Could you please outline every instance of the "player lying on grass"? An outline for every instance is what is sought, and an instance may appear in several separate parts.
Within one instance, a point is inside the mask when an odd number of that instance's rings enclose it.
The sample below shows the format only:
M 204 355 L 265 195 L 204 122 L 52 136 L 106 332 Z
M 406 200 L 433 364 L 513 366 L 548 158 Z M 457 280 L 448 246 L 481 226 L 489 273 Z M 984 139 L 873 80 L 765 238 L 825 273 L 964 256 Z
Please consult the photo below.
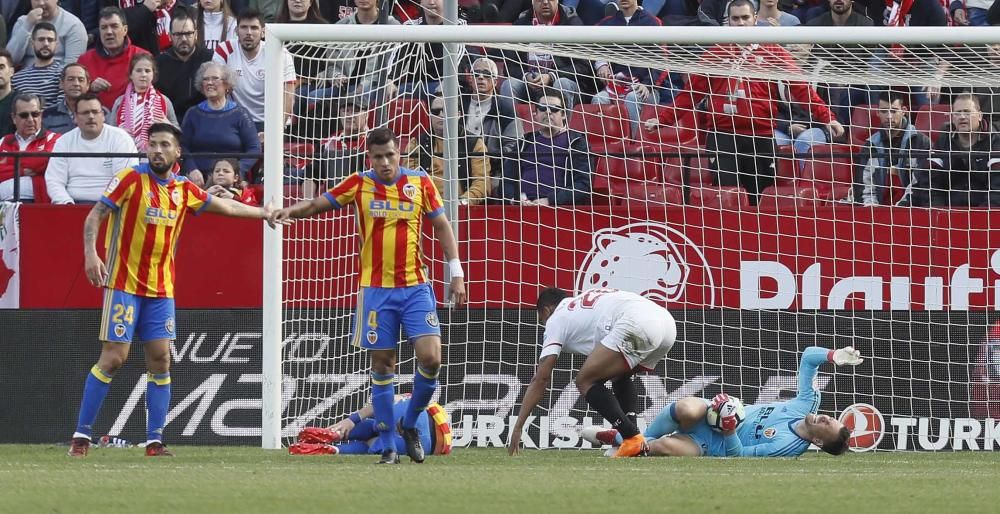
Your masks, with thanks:
M 746 420 L 736 428 L 737 420 L 723 418 L 719 424 L 725 429 L 720 432 L 713 430 L 705 419 L 712 402 L 694 397 L 684 398 L 668 405 L 659 412 L 644 434 L 648 441 L 649 454 L 655 456 L 735 456 L 794 457 L 803 454 L 812 443 L 831 455 L 839 455 L 847 451 L 850 432 L 839 420 L 816 413 L 820 403 L 820 392 L 812 385 L 819 366 L 825 362 L 853 366 L 863 363 L 860 352 L 851 347 L 833 350 L 813 346 L 804 351 L 800 363 L 797 395 L 793 400 L 746 406 Z M 580 435 L 594 444 L 614 444 L 622 438 L 614 430 L 588 426 Z M 725 395 L 718 395 L 715 401 L 721 403 L 726 400 Z
M 297 442 L 289 447 L 289 453 L 300 455 L 373 454 L 382 454 L 384 449 L 379 437 L 373 406 L 370 402 L 362 408 L 337 423 L 326 428 L 316 427 L 305 427 L 298 435 Z M 437 455 L 450 454 L 452 446 L 452 436 L 447 412 L 438 403 L 430 403 L 417 418 L 415 427 L 424 447 L 431 449 L 431 453 Z M 402 419 L 411 403 L 410 394 L 395 396 L 393 405 L 394 417 L 397 423 Z M 401 453 L 406 449 L 406 443 L 400 434 L 394 436 L 396 452 Z
M 523 428 L 527 418 L 546 392 L 558 355 L 563 351 L 587 356 L 575 379 L 576 387 L 587 402 L 624 436 L 624 441 L 615 453 L 616 457 L 634 457 L 646 452 L 645 440 L 635 423 L 637 396 L 632 376 L 638 370 L 651 371 L 668 353 L 676 338 L 676 323 L 669 312 L 653 302 L 634 293 L 609 289 L 590 289 L 571 299 L 562 289 L 550 288 L 541 292 L 536 305 L 539 322 L 545 325 L 543 341 L 536 372 L 524 396 L 517 420 L 510 434 L 509 454 L 518 453 Z M 603 385 L 610 379 L 614 393 Z

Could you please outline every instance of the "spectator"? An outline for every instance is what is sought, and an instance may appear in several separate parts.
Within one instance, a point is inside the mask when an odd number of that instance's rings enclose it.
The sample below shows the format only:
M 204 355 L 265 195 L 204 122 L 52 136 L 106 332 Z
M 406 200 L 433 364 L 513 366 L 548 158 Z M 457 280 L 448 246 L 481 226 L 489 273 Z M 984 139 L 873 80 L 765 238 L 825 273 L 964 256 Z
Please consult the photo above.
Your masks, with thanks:
M 76 128 L 74 116 L 77 98 L 81 95 L 88 92 L 90 86 L 89 75 L 85 67 L 78 63 L 71 63 L 63 68 L 59 80 L 59 87 L 63 94 L 54 104 L 47 107 L 44 113 L 45 124 L 48 129 L 59 134 L 64 134 Z M 104 107 L 105 115 L 110 115 L 110 111 Z
M 511 23 L 517 19 L 523 11 L 531 8 L 531 0 L 483 0 L 481 4 L 484 21 L 488 23 Z
M 365 94 L 374 94 L 378 96 L 378 103 L 383 103 L 395 97 L 396 85 L 389 76 L 392 66 L 392 56 L 385 52 L 372 51 L 344 45 L 337 48 L 331 58 L 327 73 L 330 80 L 330 88 L 312 92 L 313 98 L 334 98 L 345 96 Z M 354 0 L 357 9 L 354 13 L 340 19 L 337 23 L 346 25 L 375 24 L 379 23 L 380 13 L 377 0 Z M 387 25 L 400 25 L 399 21 L 390 14 L 383 23 Z
M 248 205 L 258 205 L 257 200 L 252 189 L 243 185 L 239 178 L 240 163 L 236 158 L 217 159 L 212 167 L 211 180 L 212 185 L 205 192 L 217 197 L 235 200 Z
M 853 1 L 848 0 L 828 0 L 830 10 L 808 21 L 807 26 L 860 27 L 868 27 L 873 26 L 872 19 L 855 10 Z M 849 120 L 854 106 L 871 104 L 871 94 L 867 85 L 828 85 L 826 95 L 834 109 L 838 119 Z M 867 51 L 859 47 L 847 48 L 826 47 L 823 52 L 824 56 L 831 55 L 841 62 L 841 68 L 868 69 L 869 65 L 866 61 Z M 817 64 L 821 69 L 827 63 L 821 62 Z
M 779 10 L 779 0 L 759 0 L 759 5 L 757 15 L 757 26 L 796 26 L 800 25 L 800 21 L 798 17 L 783 11 Z
M 612 16 L 619 10 L 619 6 L 612 0 L 561 0 L 562 6 L 575 10 L 584 25 L 591 26 L 596 25 L 604 18 Z
M 235 84 L 232 94 L 237 103 L 248 111 L 259 132 L 264 131 L 264 83 L 265 67 L 262 41 L 264 26 L 260 13 L 248 9 L 240 13 L 237 19 L 239 44 L 228 41 L 221 43 L 215 50 L 213 61 L 228 66 L 238 78 Z M 291 54 L 285 49 L 282 70 L 271 70 L 282 74 L 284 82 L 284 113 L 291 113 L 294 100 L 294 88 L 297 78 Z
M 660 81 L 661 73 L 649 68 L 636 67 L 604 61 L 597 61 L 594 66 L 599 81 L 605 86 L 592 99 L 592 104 L 610 104 L 623 98 L 631 122 L 633 131 L 637 131 L 640 121 L 640 114 L 643 105 L 654 105 L 659 102 L 660 91 L 656 84 Z M 661 26 L 660 20 L 652 14 L 648 13 L 638 5 L 637 0 L 619 0 L 618 5 L 620 9 L 613 15 L 603 19 L 597 24 L 603 26 Z
M 8 40 L 7 35 L 7 28 L 5 19 L 2 12 L 0 12 L 0 44 L 6 45 Z
M 16 152 L 51 152 L 60 135 L 44 129 L 42 115 L 45 101 L 38 95 L 21 93 L 14 100 L 13 119 L 16 129 L 14 133 L 0 139 L 0 155 Z M 6 156 L 0 158 L 0 201 L 14 201 L 15 165 L 19 167 L 19 201 L 48 203 L 49 199 L 46 191 L 44 175 L 49 158 L 45 156 L 24 157 L 19 160 Z
M 123 95 L 116 99 L 112 109 L 113 124 L 129 133 L 135 140 L 137 149 L 142 152 L 146 150 L 149 127 L 155 123 L 167 122 L 179 126 L 171 101 L 152 85 L 158 72 L 154 57 L 149 54 L 137 54 L 131 60 L 129 70 L 129 82 Z
M 994 3 L 994 0 L 953 0 L 949 7 L 951 18 L 955 25 L 962 26 L 989 26 L 990 24 L 987 19 L 988 12 Z
M 424 132 L 416 138 L 411 139 L 403 155 L 402 167 L 413 169 L 423 169 L 432 177 L 438 190 L 443 196 L 445 189 L 445 175 L 443 155 L 445 142 L 444 135 L 445 118 L 444 113 L 445 99 L 435 95 L 430 102 L 430 132 Z M 481 137 L 466 136 L 459 139 L 458 152 L 458 172 L 459 202 L 463 205 L 476 205 L 484 202 L 491 192 L 490 163 L 486 155 L 486 146 Z M 463 132 L 460 119 L 459 133 Z
M 916 171 L 910 203 L 914 206 L 931 207 L 1000 207 L 1000 131 L 986 123 L 977 96 L 970 94 L 959 94 L 954 98 L 952 106 L 952 120 L 939 137 L 931 152 L 928 169 Z
M 87 48 L 87 36 L 82 22 L 71 13 L 59 7 L 58 0 L 31 0 L 31 10 L 25 15 L 19 18 L 11 31 L 7 47 L 13 58 L 15 65 L 29 65 L 35 61 L 35 55 L 31 48 L 32 32 L 36 24 L 43 21 L 51 23 L 55 28 L 59 38 L 55 58 L 65 63 L 76 62 Z
M 441 79 L 444 73 L 444 48 L 442 43 L 422 43 L 412 45 L 397 55 L 395 77 L 400 77 L 400 93 L 416 96 L 425 96 L 439 93 Z M 418 18 L 405 21 L 404 25 L 444 25 L 442 0 L 420 0 L 420 5 L 423 10 L 422 15 Z M 460 54 L 458 68 L 460 74 L 469 72 L 469 58 L 465 47 L 460 45 L 459 50 Z M 460 11 L 460 17 L 456 22 L 459 26 L 468 23 Z M 416 61 L 423 58 L 425 62 Z
M 155 87 L 169 98 L 173 104 L 177 117 L 182 120 L 189 109 L 205 99 L 198 91 L 198 86 L 195 81 L 195 74 L 202 64 L 212 60 L 213 52 L 199 44 L 198 33 L 193 19 L 179 11 L 172 17 L 170 37 L 173 45 L 156 57 L 156 62 L 160 72 L 157 77 Z
M 62 62 L 54 58 L 58 42 L 54 26 L 47 22 L 38 22 L 32 32 L 32 42 L 34 54 L 36 58 L 32 64 L 22 67 L 14 76 L 12 80 L 14 87 L 22 91 L 28 91 L 39 94 L 46 105 L 55 103 L 59 96 L 59 77 L 63 66 Z
M 0 137 L 13 133 L 14 129 L 14 125 L 10 115 L 13 105 L 13 100 L 16 96 L 16 92 L 13 88 L 12 83 L 12 78 L 14 74 L 14 65 L 10 54 L 6 49 L 0 48 Z
M 323 81 L 327 64 L 326 56 L 327 52 L 326 48 L 309 43 L 293 43 L 285 46 L 293 58 L 294 69 L 299 80 L 298 86 L 299 90 L 298 95 L 302 96 L 318 88 L 317 84 Z M 320 14 L 319 5 L 319 0 L 283 0 L 280 10 L 276 19 L 276 23 L 299 24 L 326 24 L 329 22 Z
M 518 135 L 519 128 L 512 99 L 499 96 L 496 91 L 498 76 L 498 70 L 496 64 L 488 58 L 483 57 L 476 60 L 471 67 L 475 83 L 475 90 L 473 94 L 464 96 L 464 124 L 466 137 L 481 138 L 485 141 L 487 151 L 490 156 L 490 169 L 492 173 L 499 176 L 502 170 L 501 153 L 508 142 L 512 142 Z
M 855 185 L 852 191 L 852 200 L 867 206 L 896 204 L 901 198 L 905 189 L 910 186 L 916 170 L 925 169 L 931 146 L 930 139 L 909 122 L 906 102 L 903 95 L 892 91 L 882 91 L 878 99 L 878 115 L 881 127 L 867 139 L 856 159 Z
M 237 28 L 237 20 L 230 6 L 230 0 L 199 0 L 197 14 L 198 41 L 202 42 L 206 48 L 213 51 L 222 43 L 238 41 Z
M 137 149 L 133 140 L 124 130 L 105 124 L 105 112 L 99 99 L 94 93 L 88 92 L 77 98 L 75 113 L 78 127 L 60 137 L 52 149 L 52 153 L 70 153 L 75 152 L 95 154 L 94 157 L 51 157 L 45 173 L 47 190 L 52 202 L 57 204 L 94 203 L 98 201 L 116 172 L 138 164 Z M 130 154 L 130 157 L 107 157 L 102 154 Z
M 593 72 L 590 63 L 585 60 L 559 56 L 541 52 L 517 53 L 505 52 L 507 74 L 511 77 L 501 85 L 501 96 L 525 102 L 538 97 L 543 88 L 553 88 L 561 92 L 566 101 L 566 108 L 571 110 L 577 102 L 581 89 L 588 95 L 596 93 L 596 83 L 592 80 Z M 560 6 L 557 0 L 532 0 L 532 9 L 522 13 L 512 25 L 582 26 L 583 24 L 572 8 Z
M 100 42 L 95 48 L 88 51 L 81 56 L 78 62 L 86 67 L 93 78 L 89 90 L 96 94 L 106 108 L 112 106 L 115 100 L 123 94 L 129 82 L 129 72 L 130 64 L 134 56 L 140 54 L 149 54 L 146 50 L 132 44 L 127 36 L 128 30 L 124 15 L 119 7 L 106 7 L 101 10 L 99 20 Z
M 661 123 L 672 124 L 680 117 L 693 111 L 696 105 L 703 104 L 713 127 L 708 136 L 707 149 L 712 156 L 715 186 L 742 186 L 748 191 L 752 205 L 756 205 L 759 193 L 774 182 L 774 157 L 775 149 L 774 132 L 779 94 L 777 82 L 756 79 L 734 79 L 727 76 L 710 76 L 690 74 L 686 90 L 676 97 L 673 106 L 660 111 L 657 118 L 646 121 L 646 129 L 653 130 Z M 744 46 L 721 44 L 708 49 L 700 58 L 710 63 L 729 63 L 736 71 L 746 62 L 754 63 L 754 70 L 779 69 L 783 72 L 799 70 L 793 58 L 780 44 L 756 44 Z M 798 103 L 808 107 L 813 119 L 827 126 L 833 136 L 838 137 L 844 133 L 844 129 L 810 85 L 801 82 L 788 84 L 791 97 Z M 733 0 L 728 9 L 728 24 L 735 27 L 753 27 L 757 22 L 751 0 Z
M 572 205 L 589 203 L 590 187 L 591 157 L 585 135 L 568 129 L 564 102 L 562 96 L 556 91 L 545 92 L 536 104 L 535 120 L 539 127 L 537 131 L 525 134 L 517 143 L 514 150 L 515 157 L 507 160 L 505 164 L 502 195 L 505 201 L 525 205 Z
M 778 112 L 774 130 L 776 146 L 792 146 L 794 154 L 802 156 L 807 154 L 813 145 L 829 142 L 831 138 L 823 124 L 814 122 L 810 113 L 803 105 L 795 102 L 779 101 L 777 105 Z M 815 78 L 816 74 L 810 65 L 812 45 L 808 44 L 787 45 L 789 51 L 796 59 L 800 67 Z M 781 84 L 781 98 L 790 98 L 787 87 Z M 799 159 L 800 167 L 804 167 L 806 161 Z
M 349 175 L 368 168 L 366 146 L 366 136 L 369 130 L 368 121 L 368 113 L 364 104 L 353 97 L 346 97 L 335 102 L 337 111 L 334 117 L 341 122 L 336 132 L 321 141 L 316 157 L 306 165 L 303 184 L 303 197 L 314 198 L 318 189 L 325 189 L 330 182 L 338 182 Z M 334 101 L 326 100 L 324 104 Z
M 281 0 L 249 0 L 243 8 L 250 8 L 260 12 L 265 23 L 270 23 L 274 21 L 280 8 Z M 325 2 L 321 2 L 321 7 L 327 3 L 333 3 L 324 1 Z M 325 19 L 332 19 L 330 18 L 324 14 Z M 242 11 L 242 8 L 237 10 L 237 12 Z
M 351 16 L 357 11 L 354 0 L 326 0 L 318 2 L 321 15 L 330 23 L 337 23 L 341 20 Z
M 255 127 L 247 110 L 228 97 L 233 90 L 236 76 L 228 67 L 212 62 L 202 64 L 195 76 L 195 85 L 207 99 L 189 110 L 185 116 L 182 127 L 182 148 L 185 154 L 198 153 L 236 153 L 259 154 L 261 150 L 260 141 Z M 191 157 L 186 155 L 184 161 L 185 174 L 199 187 L 205 185 L 206 177 L 201 170 L 211 170 L 212 158 L 208 156 Z M 246 180 L 248 172 L 257 160 L 257 155 L 241 158 L 238 169 L 241 180 Z
M 169 36 L 170 23 L 175 9 L 178 5 L 177 0 L 118 0 L 118 5 L 122 10 L 126 23 L 130 29 L 130 38 L 133 44 L 155 55 L 171 46 L 171 40 Z M 179 11 L 187 13 L 187 8 L 181 5 Z

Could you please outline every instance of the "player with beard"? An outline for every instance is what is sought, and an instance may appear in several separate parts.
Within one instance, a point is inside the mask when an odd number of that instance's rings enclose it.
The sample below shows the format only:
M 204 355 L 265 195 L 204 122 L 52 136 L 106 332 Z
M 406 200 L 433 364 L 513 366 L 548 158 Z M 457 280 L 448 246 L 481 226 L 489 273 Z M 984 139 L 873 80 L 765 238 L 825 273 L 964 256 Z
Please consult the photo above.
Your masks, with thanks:
M 174 252 L 177 238 L 188 215 L 206 211 L 234 217 L 265 219 L 272 211 L 270 204 L 262 208 L 247 206 L 235 201 L 211 196 L 177 173 L 179 169 L 177 162 L 181 155 L 180 130 L 167 123 L 155 123 L 150 128 L 146 155 L 149 162 L 124 169 L 115 176 L 86 218 L 84 229 L 85 270 L 89 281 L 95 286 L 105 288 L 100 337 L 103 345 L 100 357 L 87 376 L 77 425 L 68 454 L 74 457 L 86 457 L 91 441 L 94 423 L 115 373 L 127 359 L 134 336 L 145 344 L 144 352 L 148 375 L 146 396 L 147 410 L 147 456 L 172 456 L 163 443 L 163 433 L 170 400 L 170 341 L 175 338 L 174 287 Z M 96 240 L 101 223 L 108 217 L 105 246 L 107 253 L 104 260 L 97 253 Z

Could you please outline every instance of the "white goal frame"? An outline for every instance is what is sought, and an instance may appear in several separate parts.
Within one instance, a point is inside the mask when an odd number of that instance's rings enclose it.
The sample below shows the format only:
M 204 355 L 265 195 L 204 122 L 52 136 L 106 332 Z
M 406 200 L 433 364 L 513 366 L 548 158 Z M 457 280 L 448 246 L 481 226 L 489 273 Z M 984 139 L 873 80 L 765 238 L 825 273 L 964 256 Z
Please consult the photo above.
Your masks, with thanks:
M 928 27 L 910 28 L 858 27 L 654 27 L 553 27 L 474 25 L 467 26 L 305 25 L 268 24 L 266 28 L 265 66 L 270 72 L 265 75 L 265 121 L 268 128 L 264 137 L 264 201 L 281 201 L 284 130 L 283 94 L 282 73 L 282 52 L 285 41 L 342 42 L 402 42 L 490 44 L 547 44 L 566 43 L 589 44 L 611 43 L 628 44 L 689 44 L 694 45 L 771 43 L 784 44 L 944 45 L 951 44 L 981 45 L 1000 42 L 1000 27 Z M 263 300 L 262 415 L 262 448 L 281 449 L 282 390 L 282 343 L 283 233 L 281 228 L 273 229 L 264 227 Z M 450 78 L 457 89 L 457 73 L 452 65 Z M 451 201 L 447 211 L 454 219 L 455 205 Z M 443 197 L 454 199 L 454 192 L 445 192 Z M 446 113 L 455 113 L 455 107 L 446 107 Z M 927 85 L 915 80 L 912 85 Z M 452 142 L 451 147 L 457 148 L 457 142 Z

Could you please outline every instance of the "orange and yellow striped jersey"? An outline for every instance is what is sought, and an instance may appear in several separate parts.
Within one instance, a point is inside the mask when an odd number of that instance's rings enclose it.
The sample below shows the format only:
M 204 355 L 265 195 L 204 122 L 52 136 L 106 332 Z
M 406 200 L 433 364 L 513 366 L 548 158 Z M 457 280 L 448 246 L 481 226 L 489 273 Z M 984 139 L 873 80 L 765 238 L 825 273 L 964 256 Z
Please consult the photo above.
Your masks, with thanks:
M 339 209 L 353 203 L 355 207 L 359 230 L 362 241 L 360 260 L 360 287 L 396 288 L 413 286 L 427 282 L 421 243 L 423 217 L 434 218 L 444 213 L 442 202 L 432 180 L 424 171 L 400 168 L 400 175 L 393 184 L 383 184 L 371 170 L 349 176 L 324 194 L 333 207 Z
M 174 254 L 176 242 L 188 212 L 200 213 L 212 199 L 207 193 L 184 178 L 176 175 L 176 165 L 166 180 L 158 178 L 146 163 L 121 170 L 111 181 L 100 201 L 112 209 L 113 213 L 108 220 L 105 245 L 107 250 L 106 263 L 108 270 L 108 280 L 105 287 L 140 296 L 170 298 L 174 297 Z

